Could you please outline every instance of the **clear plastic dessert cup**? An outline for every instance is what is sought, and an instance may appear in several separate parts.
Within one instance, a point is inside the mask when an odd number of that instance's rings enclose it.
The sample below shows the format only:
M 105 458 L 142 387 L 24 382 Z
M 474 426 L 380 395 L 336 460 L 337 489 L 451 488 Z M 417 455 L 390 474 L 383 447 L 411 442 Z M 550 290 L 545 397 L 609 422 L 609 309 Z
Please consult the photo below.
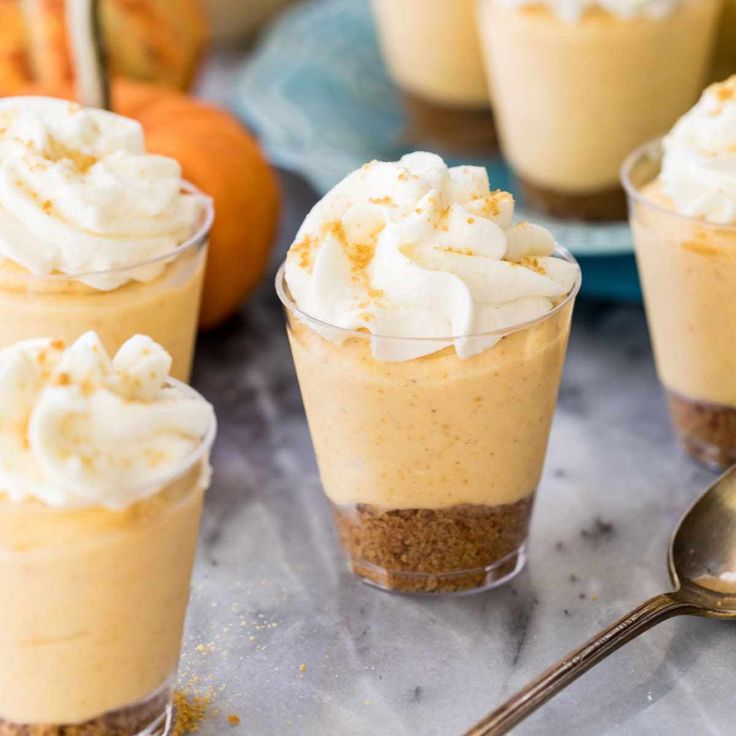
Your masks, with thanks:
M 710 224 L 700 219 L 684 216 L 670 209 L 658 186 L 662 152 L 661 140 L 656 140 L 635 151 L 624 164 L 621 177 L 629 199 L 630 218 L 649 325 L 659 377 L 667 392 L 673 423 L 685 449 L 694 457 L 714 468 L 728 467 L 736 461 L 736 306 L 732 292 L 736 283 L 736 227 Z
M 35 275 L 8 261 L 0 262 L 0 349 L 23 339 L 52 335 L 70 343 L 86 331 L 95 330 L 108 350 L 112 355 L 133 334 L 145 334 L 163 346 L 173 357 L 172 376 L 186 382 L 190 375 L 206 261 L 207 247 L 214 214 L 212 203 L 208 200 L 195 233 L 171 253 L 124 268 L 92 273 Z M 93 286 L 98 280 L 107 283 L 104 289 Z M 183 191 L 197 191 L 193 186 L 186 184 Z M 114 288 L 106 288 L 110 284 L 120 284 Z
M 453 337 L 439 339 L 382 337 L 327 325 L 300 311 L 290 296 L 281 267 L 275 285 L 286 310 L 288 334 L 323 485 L 353 571 L 367 583 L 391 591 L 425 593 L 469 592 L 490 588 L 509 580 L 523 567 L 534 494 L 540 478 L 564 360 L 574 302 L 580 283 L 547 315 L 494 333 L 467 337 L 491 346 L 469 359 L 460 359 L 451 345 Z M 450 343 L 448 347 L 418 358 L 397 362 L 377 360 L 371 348 L 379 342 Z M 560 248 L 554 255 L 574 263 L 571 254 Z
M 427 145 L 430 150 L 438 148 L 458 153 L 490 152 L 497 149 L 496 133 L 480 45 L 475 24 L 475 0 L 387 0 L 371 0 L 384 59 L 389 73 L 401 91 L 408 120 L 407 138 L 415 142 Z
M 36 501 L 12 502 L 0 492 L 0 653 L 0 732 L 5 736 L 26 736 L 36 734 L 79 734 L 85 736 L 163 736 L 171 722 L 173 684 L 178 662 L 203 498 L 209 475 L 209 455 L 216 430 L 214 420 L 208 434 L 184 462 L 164 477 L 152 479 L 154 494 L 119 512 L 103 508 L 55 509 Z M 174 380 L 179 389 L 197 394 Z
M 591 221 L 626 219 L 626 199 L 618 178 L 622 162 L 635 147 L 668 130 L 697 100 L 709 76 L 721 0 L 683 0 L 669 13 L 654 16 L 644 14 L 625 19 L 616 15 L 616 3 L 594 3 L 576 23 L 559 17 L 551 3 L 514 3 L 501 0 L 477 0 L 479 28 L 493 91 L 501 147 L 516 176 L 524 200 L 536 208 L 562 218 Z

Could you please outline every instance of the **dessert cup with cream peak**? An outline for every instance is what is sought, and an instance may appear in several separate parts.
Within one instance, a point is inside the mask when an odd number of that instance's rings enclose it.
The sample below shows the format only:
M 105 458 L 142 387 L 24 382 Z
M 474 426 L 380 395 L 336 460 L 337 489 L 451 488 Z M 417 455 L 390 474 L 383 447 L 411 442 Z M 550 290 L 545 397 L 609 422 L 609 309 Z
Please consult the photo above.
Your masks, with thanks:
M 112 362 L 95 333 L 87 333 L 67 349 L 62 342 L 43 339 L 23 341 L 0 351 L 0 383 L 4 389 L 0 409 L 0 588 L 3 600 L 0 621 L 0 733 L 15 736 L 78 734 L 85 736 L 161 736 L 170 724 L 172 687 L 178 661 L 203 497 L 209 478 L 209 454 L 216 428 L 211 406 L 189 387 L 167 376 L 172 359 L 153 341 L 138 335 L 125 343 Z
M 697 99 L 709 78 L 721 0 L 477 0 L 480 30 L 491 83 L 501 146 L 519 181 L 525 199 L 535 207 L 561 217 L 592 220 L 625 219 L 626 199 L 619 180 L 619 170 L 626 156 L 639 145 L 666 132 Z
M 513 199 L 508 193 L 490 190 L 485 169 L 470 166 L 449 168 L 434 154 L 416 153 L 395 163 L 373 162 L 350 175 L 310 212 L 277 276 L 276 289 L 286 309 L 288 334 L 322 481 L 353 571 L 367 582 L 387 590 L 424 593 L 467 592 L 489 588 L 508 580 L 523 567 L 533 498 L 541 475 L 580 275 L 575 259 L 556 245 L 549 232 L 528 223 L 513 223 Z
M 495 150 L 497 146 L 495 126 L 475 18 L 475 0 L 371 0 L 383 55 L 389 73 L 402 92 L 410 126 L 407 137 L 422 144 L 460 153 L 486 152 Z
M 53 335 L 70 342 L 88 330 L 96 330 L 108 350 L 115 352 L 133 333 L 147 334 L 164 346 L 173 357 L 172 376 L 186 381 L 190 373 L 213 209 L 211 200 L 181 180 L 179 165 L 171 159 L 146 153 L 141 127 L 134 121 L 103 111 L 86 109 L 59 99 L 26 97 L 0 100 L 0 347 L 28 338 Z
M 736 278 L 736 124 L 736 76 L 726 82 L 710 86 L 694 109 L 682 118 L 665 139 L 652 141 L 633 153 L 623 166 L 623 182 L 629 196 L 630 218 L 659 378 L 666 389 L 674 426 L 687 452 L 712 467 L 723 468 L 736 462 L 736 309 L 732 298 Z

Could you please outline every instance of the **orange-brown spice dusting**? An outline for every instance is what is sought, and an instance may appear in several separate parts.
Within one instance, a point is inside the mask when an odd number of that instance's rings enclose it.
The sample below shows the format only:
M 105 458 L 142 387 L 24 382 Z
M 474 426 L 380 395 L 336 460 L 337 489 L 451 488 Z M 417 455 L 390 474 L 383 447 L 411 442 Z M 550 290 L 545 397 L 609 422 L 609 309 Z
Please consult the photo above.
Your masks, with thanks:
M 175 719 L 172 731 L 170 736 L 184 736 L 188 734 L 196 733 L 207 714 L 210 707 L 212 698 L 211 695 L 189 695 L 180 691 L 175 691 L 173 698 L 175 710 Z
M 55 161 L 70 160 L 79 173 L 85 173 L 98 161 L 95 157 L 74 149 L 69 148 L 56 139 L 51 138 L 48 142 L 45 154 L 46 158 Z
M 538 257 L 534 256 L 526 256 L 518 261 L 518 265 L 522 266 L 538 273 L 542 275 L 546 275 L 546 270 L 544 266 L 540 261 Z
M 64 341 L 58 339 L 53 341 L 52 341 L 50 346 L 53 350 L 60 351 L 64 349 L 65 345 Z
M 448 253 L 457 255 L 468 256 L 473 256 L 474 252 L 468 248 L 458 248 L 451 246 L 446 246 L 441 248 L 442 251 Z
M 354 278 L 364 275 L 374 256 L 375 252 L 375 244 L 367 243 L 355 243 L 349 244 L 346 248 L 346 253 L 351 264 L 351 268 Z
M 492 217 L 499 215 L 501 210 L 502 203 L 507 202 L 513 203 L 513 198 L 511 194 L 503 190 L 495 190 L 482 198 L 483 202 L 480 210 L 485 214 Z
M 231 726 L 235 726 L 240 725 L 241 721 L 240 717 L 236 714 L 229 714 L 228 717 L 228 722 Z
M 466 224 L 471 224 L 471 225 L 475 223 L 475 219 L 472 217 L 468 217 L 466 221 L 468 223 Z
M 683 242 L 681 246 L 683 250 L 702 256 L 710 257 L 717 256 L 721 253 L 718 246 L 708 242 L 705 238 L 701 239 L 696 239 Z
M 307 235 L 299 242 L 292 245 L 289 253 L 290 257 L 298 259 L 298 264 L 300 268 L 309 271 L 313 268 L 313 263 L 315 247 L 315 243 L 313 238 Z
M 68 386 L 71 384 L 71 380 L 69 374 L 65 372 L 61 372 L 56 379 L 56 384 L 59 386 Z
M 52 209 L 52 203 L 50 200 L 46 200 L 42 203 L 42 207 L 43 211 L 47 214 L 51 214 L 50 213 Z
M 716 85 L 716 95 L 720 102 L 729 102 L 735 98 L 736 98 L 736 75 L 735 75 L 724 82 Z
M 389 196 L 385 196 L 381 198 L 369 198 L 369 201 L 373 204 L 377 205 L 392 206 L 396 206 L 393 198 Z

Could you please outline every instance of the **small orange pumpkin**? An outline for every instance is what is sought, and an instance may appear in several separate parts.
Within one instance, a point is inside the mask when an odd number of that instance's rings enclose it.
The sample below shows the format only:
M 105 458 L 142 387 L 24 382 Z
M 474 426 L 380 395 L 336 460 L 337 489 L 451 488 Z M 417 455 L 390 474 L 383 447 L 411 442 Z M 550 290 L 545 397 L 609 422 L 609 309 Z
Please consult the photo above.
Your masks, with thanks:
M 147 150 L 177 159 L 182 165 L 183 177 L 214 198 L 215 213 L 205 278 L 200 323 L 201 328 L 213 327 L 231 315 L 262 279 L 267 266 L 278 220 L 280 200 L 276 177 L 255 140 L 230 113 L 181 93 L 147 84 L 117 78 L 112 85 L 113 110 L 140 121 L 145 133 Z M 49 89 L 34 87 L 0 89 L 0 94 L 45 94 L 70 99 L 74 98 L 67 84 Z
M 206 18 L 199 0 L 101 0 L 101 23 L 112 73 L 182 89 L 190 84 L 206 44 L 208 35 Z M 46 87 L 72 80 L 73 74 L 65 15 L 67 0 L 0 0 L 0 82 L 3 86 L 16 80 L 38 83 Z

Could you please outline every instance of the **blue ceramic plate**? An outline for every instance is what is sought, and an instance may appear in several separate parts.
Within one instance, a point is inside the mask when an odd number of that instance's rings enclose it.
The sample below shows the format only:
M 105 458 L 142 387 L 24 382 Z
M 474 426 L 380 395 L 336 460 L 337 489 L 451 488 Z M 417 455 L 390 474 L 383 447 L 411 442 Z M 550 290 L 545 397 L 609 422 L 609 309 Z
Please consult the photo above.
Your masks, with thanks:
M 406 138 L 407 123 L 398 92 L 386 74 L 380 54 L 367 0 L 308 0 L 285 14 L 269 31 L 244 68 L 238 84 L 235 103 L 236 111 L 256 130 L 274 164 L 303 174 L 319 192 L 325 192 L 351 171 L 371 159 L 393 160 L 420 146 Z M 521 206 L 518 214 L 545 226 L 580 259 L 584 272 L 584 293 L 623 299 L 639 298 L 629 227 L 624 223 L 592 225 L 554 219 L 535 213 L 526 213 Z M 472 161 L 465 157 L 461 163 L 478 163 L 487 166 L 493 187 L 515 191 L 508 167 L 500 157 Z

